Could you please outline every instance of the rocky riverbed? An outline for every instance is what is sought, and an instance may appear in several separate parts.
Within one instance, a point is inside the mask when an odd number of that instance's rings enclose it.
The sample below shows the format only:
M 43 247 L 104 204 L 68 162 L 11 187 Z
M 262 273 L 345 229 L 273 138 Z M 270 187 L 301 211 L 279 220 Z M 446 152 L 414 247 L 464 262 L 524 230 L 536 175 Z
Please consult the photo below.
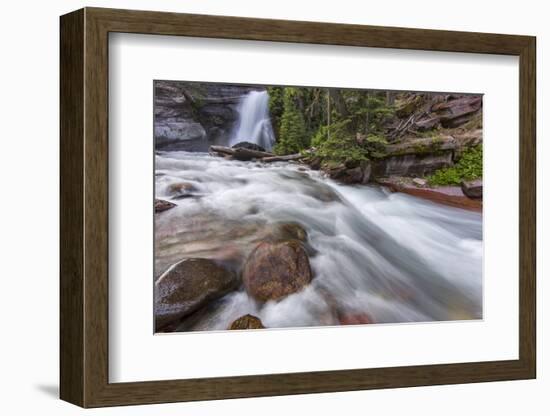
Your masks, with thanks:
M 394 193 L 378 185 L 347 185 L 319 170 L 295 161 L 243 161 L 201 153 L 174 151 L 159 151 L 156 156 L 155 249 L 155 318 L 157 332 L 267 328 L 474 319 L 482 317 L 482 222 L 480 213 L 438 204 L 401 193 Z

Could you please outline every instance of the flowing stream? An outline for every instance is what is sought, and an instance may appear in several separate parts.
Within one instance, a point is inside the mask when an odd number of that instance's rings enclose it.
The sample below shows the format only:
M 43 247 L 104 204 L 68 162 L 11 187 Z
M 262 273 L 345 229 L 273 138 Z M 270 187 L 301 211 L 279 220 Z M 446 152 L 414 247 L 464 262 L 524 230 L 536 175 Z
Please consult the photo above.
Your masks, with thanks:
M 275 139 L 270 119 L 269 110 L 269 96 L 267 91 L 252 91 L 244 96 L 239 107 L 239 119 L 230 141 L 230 146 L 243 141 L 254 143 L 261 146 L 268 151 L 272 149 Z
M 258 316 L 266 327 L 296 327 L 338 324 L 342 314 L 350 316 L 365 314 L 375 323 L 414 322 L 448 320 L 479 319 L 482 315 L 482 219 L 481 214 L 444 206 L 399 193 L 392 194 L 379 187 L 339 185 L 318 172 L 287 162 L 271 164 L 233 161 L 201 153 L 167 152 L 156 155 L 156 197 L 176 202 L 178 206 L 155 216 L 156 278 L 171 265 L 184 258 L 201 257 L 221 260 L 238 271 L 251 250 L 270 233 L 275 225 L 288 222 L 300 224 L 307 232 L 311 266 L 314 274 L 313 282 L 300 292 L 291 295 L 278 302 L 256 303 L 242 288 L 227 295 L 189 322 L 185 322 L 178 330 L 224 330 L 236 318 L 248 313 Z M 187 183 L 188 195 L 173 196 L 174 184 Z

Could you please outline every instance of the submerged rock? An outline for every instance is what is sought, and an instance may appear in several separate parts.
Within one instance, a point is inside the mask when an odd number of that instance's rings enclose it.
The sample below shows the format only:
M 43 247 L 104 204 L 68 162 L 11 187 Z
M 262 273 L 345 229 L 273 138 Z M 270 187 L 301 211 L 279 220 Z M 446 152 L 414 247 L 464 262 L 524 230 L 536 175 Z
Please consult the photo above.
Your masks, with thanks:
M 159 199 L 155 199 L 154 210 L 155 208 L 155 213 L 157 213 L 165 211 L 176 206 L 177 205 L 173 203 L 168 201 Z
M 482 198 L 483 190 L 482 180 L 480 179 L 476 179 L 478 180 L 467 181 L 463 181 L 461 182 L 461 186 L 463 193 L 467 196 L 471 198 Z
M 243 279 L 247 292 L 256 299 L 261 301 L 278 300 L 305 287 L 313 278 L 307 253 L 301 242 L 296 240 L 279 242 L 262 242 L 250 254 L 245 264 L 243 272 Z
M 350 325 L 371 324 L 375 321 L 366 313 L 364 312 L 362 313 L 348 313 L 338 314 L 338 320 L 341 325 Z
M 277 224 L 277 231 L 280 233 L 279 236 L 282 240 L 298 240 L 302 242 L 306 242 L 308 238 L 307 232 L 300 224 L 296 223 L 289 222 L 287 223 L 281 223 Z
M 182 318 L 194 312 L 209 302 L 226 294 L 237 287 L 238 281 L 235 274 L 212 260 L 199 258 L 193 258 L 181 261 L 166 271 L 155 283 L 155 327 L 157 331 L 169 324 Z
M 172 196 L 174 198 L 180 198 L 191 197 L 193 192 L 196 190 L 195 186 L 190 183 L 184 182 L 179 182 L 168 185 L 168 191 Z
M 232 330 L 259 329 L 265 328 L 261 321 L 258 317 L 248 314 L 243 316 L 242 316 L 237 319 L 230 325 L 229 329 Z

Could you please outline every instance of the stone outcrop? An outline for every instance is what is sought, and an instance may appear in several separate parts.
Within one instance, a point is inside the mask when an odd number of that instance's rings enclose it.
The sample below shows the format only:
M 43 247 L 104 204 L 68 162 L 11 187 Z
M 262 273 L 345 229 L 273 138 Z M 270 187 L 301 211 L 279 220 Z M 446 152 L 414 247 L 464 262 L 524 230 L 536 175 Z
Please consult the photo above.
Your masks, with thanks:
M 154 85 L 155 91 L 154 113 L 155 119 L 155 145 L 157 150 L 207 151 L 210 144 L 226 143 L 238 118 L 237 108 L 242 96 L 257 88 L 253 87 L 223 84 L 170 81 L 155 81 Z
M 468 181 L 462 181 L 461 186 L 463 193 L 467 196 L 471 198 L 482 198 L 483 192 L 483 187 L 481 178 L 476 180 Z
M 322 164 L 321 167 L 329 176 L 331 178 L 346 184 L 365 184 L 369 182 L 372 170 L 372 165 L 370 161 L 352 161 L 338 164 Z
M 387 126 L 388 136 L 391 141 L 397 141 L 402 137 L 416 133 L 442 128 L 447 129 L 452 129 L 464 126 L 468 123 L 481 124 L 482 96 L 477 94 L 438 94 L 416 93 L 405 93 L 399 99 L 395 113 L 396 117 L 391 120 Z

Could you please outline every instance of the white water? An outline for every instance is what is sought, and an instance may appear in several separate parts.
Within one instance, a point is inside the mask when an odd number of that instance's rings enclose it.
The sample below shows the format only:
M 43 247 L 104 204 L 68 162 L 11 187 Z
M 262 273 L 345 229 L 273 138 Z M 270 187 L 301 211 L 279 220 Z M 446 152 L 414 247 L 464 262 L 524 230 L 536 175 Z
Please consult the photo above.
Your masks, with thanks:
M 256 303 L 242 288 L 222 298 L 215 307 L 192 322 L 180 326 L 180 330 L 224 330 L 236 318 L 248 313 L 258 316 L 267 327 L 295 327 L 339 324 L 334 305 L 341 312 L 352 315 L 366 313 L 376 323 L 413 322 L 482 318 L 482 218 L 480 214 L 436 204 L 403 194 L 391 194 L 378 187 L 339 185 L 315 171 L 300 171 L 297 165 L 282 163 L 265 165 L 248 162 L 231 161 L 198 153 L 170 152 L 156 156 L 156 196 L 173 201 L 179 205 L 156 216 L 156 276 L 184 257 L 206 257 L 225 261 L 238 269 L 250 251 L 264 237 L 271 224 L 283 221 L 297 222 L 306 229 L 313 254 L 310 258 L 314 279 L 305 290 L 287 297 L 280 302 Z M 196 197 L 173 200 L 168 191 L 168 185 L 183 181 L 194 184 Z
M 269 114 L 269 96 L 267 91 L 250 91 L 243 99 L 239 107 L 239 119 L 236 128 L 231 137 L 230 146 L 243 141 L 254 143 L 261 146 L 267 150 L 271 150 L 275 142 L 275 138 L 272 127 Z

